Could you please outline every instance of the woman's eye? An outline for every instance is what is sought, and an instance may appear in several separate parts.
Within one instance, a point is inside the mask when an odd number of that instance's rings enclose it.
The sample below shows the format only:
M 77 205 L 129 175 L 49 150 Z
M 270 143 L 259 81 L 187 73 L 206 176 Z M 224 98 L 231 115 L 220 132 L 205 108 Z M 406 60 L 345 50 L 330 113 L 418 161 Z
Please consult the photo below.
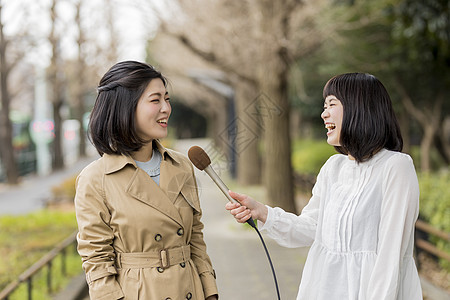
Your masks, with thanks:
M 152 99 L 149 101 L 154 102 L 159 102 L 159 99 Z
M 170 98 L 166 98 L 165 101 L 170 101 Z

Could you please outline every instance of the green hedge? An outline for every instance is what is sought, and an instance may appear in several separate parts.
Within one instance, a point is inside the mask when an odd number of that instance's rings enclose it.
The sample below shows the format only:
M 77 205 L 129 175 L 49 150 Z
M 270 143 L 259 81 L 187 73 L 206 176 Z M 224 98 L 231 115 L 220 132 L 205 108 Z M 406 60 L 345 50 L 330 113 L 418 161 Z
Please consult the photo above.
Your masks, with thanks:
M 420 188 L 420 217 L 435 227 L 446 232 L 450 232 L 450 190 L 449 186 L 450 182 L 450 171 L 443 171 L 438 173 L 419 173 L 418 175 Z M 442 250 L 450 253 L 450 243 L 432 236 L 432 242 L 436 243 L 437 247 Z M 448 271 L 450 271 L 450 262 L 442 259 L 439 264 Z
M 303 174 L 316 175 L 319 173 L 320 169 L 330 156 L 337 153 L 334 147 L 330 146 L 325 140 L 319 141 L 308 139 L 303 139 L 301 140 L 296 140 L 293 142 L 292 157 L 292 162 L 294 171 Z

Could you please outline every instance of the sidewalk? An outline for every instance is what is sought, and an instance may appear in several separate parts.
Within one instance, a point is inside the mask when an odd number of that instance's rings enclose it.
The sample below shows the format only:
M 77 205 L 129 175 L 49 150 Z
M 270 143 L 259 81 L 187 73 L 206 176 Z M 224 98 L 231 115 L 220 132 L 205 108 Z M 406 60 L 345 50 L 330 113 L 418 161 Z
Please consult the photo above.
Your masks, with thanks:
M 29 213 L 44 208 L 46 201 L 51 197 L 51 188 L 56 185 L 60 184 L 64 180 L 76 175 L 86 166 L 91 162 L 99 157 L 98 153 L 79 160 L 75 163 L 62 170 L 52 173 L 47 176 L 43 176 L 31 175 L 24 177 L 23 181 L 16 186 L 9 186 L 3 185 L 0 189 L 0 215 L 16 215 Z

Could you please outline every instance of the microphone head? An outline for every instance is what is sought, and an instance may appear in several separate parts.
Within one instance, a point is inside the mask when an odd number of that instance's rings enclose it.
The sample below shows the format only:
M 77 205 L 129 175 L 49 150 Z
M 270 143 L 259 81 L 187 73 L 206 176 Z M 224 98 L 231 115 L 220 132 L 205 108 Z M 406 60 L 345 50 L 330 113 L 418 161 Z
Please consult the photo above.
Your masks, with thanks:
M 202 171 L 211 164 L 211 160 L 207 154 L 201 147 L 197 146 L 193 146 L 189 149 L 188 154 L 188 156 L 191 161 L 195 166 L 197 168 Z

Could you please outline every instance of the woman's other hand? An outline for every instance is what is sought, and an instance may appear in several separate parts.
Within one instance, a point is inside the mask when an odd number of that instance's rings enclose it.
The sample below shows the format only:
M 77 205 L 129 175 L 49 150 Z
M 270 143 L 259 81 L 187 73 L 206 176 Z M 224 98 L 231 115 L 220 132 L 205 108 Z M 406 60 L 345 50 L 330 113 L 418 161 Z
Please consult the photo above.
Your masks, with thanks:
M 256 219 L 262 222 L 265 222 L 267 217 L 267 211 L 268 211 L 267 207 L 263 204 L 244 194 L 240 194 L 229 190 L 229 195 L 240 203 L 234 203 L 228 202 L 225 207 L 235 218 L 239 223 L 244 223 L 251 218 Z

